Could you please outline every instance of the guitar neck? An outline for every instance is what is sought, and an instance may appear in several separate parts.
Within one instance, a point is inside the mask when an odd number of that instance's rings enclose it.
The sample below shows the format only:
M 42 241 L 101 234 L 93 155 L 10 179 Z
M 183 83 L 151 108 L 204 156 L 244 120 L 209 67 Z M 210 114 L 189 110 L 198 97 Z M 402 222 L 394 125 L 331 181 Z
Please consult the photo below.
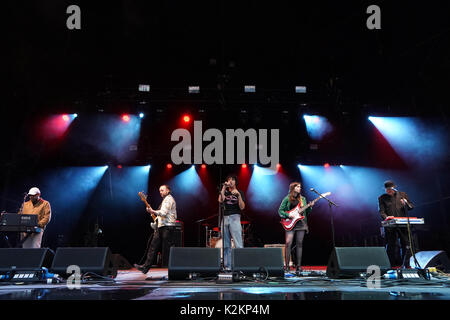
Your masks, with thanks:
M 143 201 L 147 208 L 151 208 L 151 207 L 145 198 L 141 198 L 142 202 Z M 157 216 L 152 213 L 151 214 L 151 215 L 154 221 L 156 221 L 157 217 Z

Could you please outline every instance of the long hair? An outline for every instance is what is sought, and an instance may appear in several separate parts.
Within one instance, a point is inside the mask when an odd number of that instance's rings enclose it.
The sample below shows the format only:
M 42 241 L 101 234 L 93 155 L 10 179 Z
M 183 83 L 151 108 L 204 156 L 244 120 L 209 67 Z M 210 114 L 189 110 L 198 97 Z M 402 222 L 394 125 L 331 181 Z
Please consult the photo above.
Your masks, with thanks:
M 297 182 L 292 182 L 289 186 L 289 202 L 291 203 L 300 202 L 301 200 L 300 192 L 295 198 L 294 193 L 295 192 L 294 190 L 297 185 L 301 185 L 301 183 Z

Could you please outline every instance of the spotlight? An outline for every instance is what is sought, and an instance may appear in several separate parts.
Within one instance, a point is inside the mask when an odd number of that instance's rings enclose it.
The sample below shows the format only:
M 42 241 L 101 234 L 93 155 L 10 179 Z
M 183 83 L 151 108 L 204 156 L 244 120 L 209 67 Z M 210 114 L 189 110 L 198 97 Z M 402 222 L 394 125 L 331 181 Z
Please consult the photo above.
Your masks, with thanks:
M 247 168 L 247 164 L 243 164 L 240 166 L 244 169 Z
M 172 164 L 168 163 L 166 166 L 167 169 L 171 169 L 172 168 Z
M 244 88 L 244 92 L 249 93 L 255 93 L 256 91 L 256 86 L 254 85 L 245 85 Z
M 324 166 L 325 168 L 329 168 L 330 166 L 330 164 L 329 163 L 325 163 Z
M 195 93 L 196 94 L 200 92 L 200 86 L 189 86 L 188 88 L 188 92 L 191 94 Z
M 69 116 L 65 114 L 65 115 L 62 116 L 63 121 L 68 122 L 70 120 Z
M 280 169 L 281 168 L 281 164 L 278 163 L 276 167 L 278 168 L 276 169 Z
M 75 112 L 73 115 L 74 118 L 77 118 L 78 116 L 77 112 L 76 114 Z
M 130 116 L 126 114 L 122 115 L 122 120 L 125 122 L 129 122 L 130 120 Z
M 146 84 L 139 84 L 138 90 L 141 92 L 150 92 L 150 85 Z
M 204 164 L 202 164 L 201 167 L 202 169 L 206 169 L 206 165 Z
M 141 112 L 139 115 L 139 118 L 142 118 L 140 119 L 144 118 L 144 113 Z
M 295 86 L 295 92 L 298 93 L 306 93 L 306 86 Z
M 185 115 L 183 116 L 183 120 L 185 123 L 189 123 L 191 120 L 190 116 L 189 115 Z
M 118 170 L 119 169 L 122 169 L 122 165 L 118 164 L 120 165 L 117 165 Z

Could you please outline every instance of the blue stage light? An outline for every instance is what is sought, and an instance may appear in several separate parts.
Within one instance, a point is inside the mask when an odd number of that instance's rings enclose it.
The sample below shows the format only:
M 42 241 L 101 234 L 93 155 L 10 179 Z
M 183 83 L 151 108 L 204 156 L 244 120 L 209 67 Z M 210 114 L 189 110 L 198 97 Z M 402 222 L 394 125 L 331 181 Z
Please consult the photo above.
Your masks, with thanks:
M 331 125 L 326 118 L 321 116 L 315 115 L 304 115 L 303 117 L 305 121 L 306 127 L 308 134 L 311 138 L 315 140 L 319 140 L 326 136 L 326 135 L 332 131 L 332 127 Z
M 448 146 L 448 137 L 445 128 L 438 123 L 431 123 L 425 122 L 421 119 L 409 117 L 374 117 L 372 116 L 368 118 L 405 162 L 416 165 L 417 164 L 427 166 L 433 162 L 442 161 L 448 154 L 448 149 L 442 146 Z

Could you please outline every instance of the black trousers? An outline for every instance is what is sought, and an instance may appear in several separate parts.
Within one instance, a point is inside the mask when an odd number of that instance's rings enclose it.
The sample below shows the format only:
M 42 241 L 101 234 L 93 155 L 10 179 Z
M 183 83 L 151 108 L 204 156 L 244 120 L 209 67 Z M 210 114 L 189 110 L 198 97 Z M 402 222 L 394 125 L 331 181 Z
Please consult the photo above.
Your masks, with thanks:
M 157 253 L 161 251 L 162 259 L 162 267 L 167 267 L 169 259 L 170 249 L 173 243 L 173 234 L 176 227 L 168 226 L 158 228 L 154 233 L 151 242 L 150 247 L 147 254 L 147 258 L 144 265 L 150 267 L 155 263 L 157 257 Z
M 405 261 L 405 267 L 409 267 L 409 261 L 411 254 L 408 236 L 407 228 L 401 227 L 393 227 L 391 228 L 385 228 L 385 234 L 387 246 L 387 253 L 392 267 L 393 266 L 402 266 Z M 398 240 L 400 240 L 400 247 L 398 245 Z M 400 252 L 400 248 L 401 246 L 401 254 Z

